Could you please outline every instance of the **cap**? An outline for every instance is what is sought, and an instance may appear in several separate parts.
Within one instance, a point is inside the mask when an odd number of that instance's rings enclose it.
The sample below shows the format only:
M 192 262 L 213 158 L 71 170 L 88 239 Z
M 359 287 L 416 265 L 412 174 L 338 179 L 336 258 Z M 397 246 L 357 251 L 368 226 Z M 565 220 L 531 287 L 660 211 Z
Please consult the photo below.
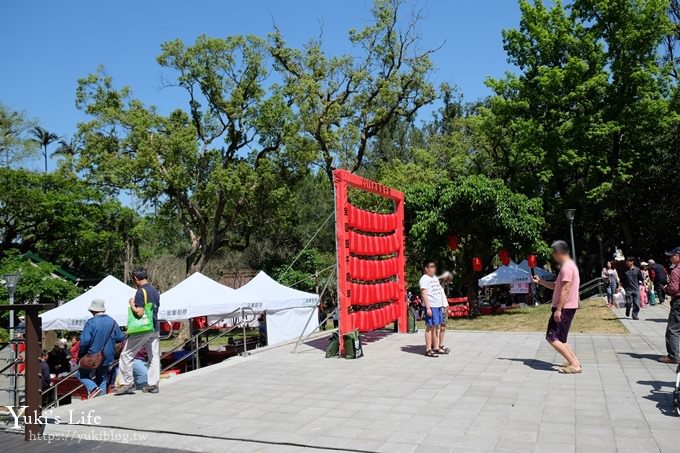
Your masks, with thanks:
M 640 263 L 641 266 L 647 266 L 650 264 L 648 263 L 643 261 L 643 262 Z
M 678 246 L 670 250 L 665 252 L 666 257 L 667 256 L 680 255 L 680 246 Z
M 58 340 L 58 344 L 60 348 L 65 348 L 67 346 L 68 342 L 65 338 L 62 338 Z
M 90 304 L 89 308 L 88 309 L 89 311 L 98 312 L 104 312 L 105 310 L 105 301 L 101 299 L 93 299 Z

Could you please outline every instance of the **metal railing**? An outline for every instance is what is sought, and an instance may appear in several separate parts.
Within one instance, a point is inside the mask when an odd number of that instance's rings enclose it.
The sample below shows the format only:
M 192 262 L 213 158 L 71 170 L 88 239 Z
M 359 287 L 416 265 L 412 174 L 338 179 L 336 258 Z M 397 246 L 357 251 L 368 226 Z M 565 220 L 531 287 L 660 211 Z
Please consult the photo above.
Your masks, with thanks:
M 166 358 L 179 349 L 183 349 L 188 344 L 193 343 L 193 348 L 180 358 L 174 361 L 170 364 L 162 368 L 161 372 L 167 371 L 177 364 L 189 358 L 195 358 L 195 369 L 200 368 L 199 351 L 213 341 L 226 335 L 238 328 L 243 327 L 244 331 L 244 355 L 247 355 L 247 342 L 245 336 L 247 323 L 254 321 L 256 315 L 255 311 L 247 307 L 243 307 L 229 313 L 214 321 L 184 341 L 163 354 L 159 360 Z M 224 320 L 230 318 L 239 318 L 238 322 L 233 324 L 230 328 L 221 332 L 217 335 L 213 336 L 203 343 L 200 343 L 200 337 Z M 43 397 L 53 391 L 58 396 L 58 387 L 68 379 L 77 375 L 79 368 L 77 367 L 66 375 L 62 377 L 54 384 L 40 393 Z M 80 384 L 68 392 L 43 407 L 44 411 L 53 407 L 59 407 L 59 403 L 83 388 L 84 384 Z M 111 368 L 115 367 L 119 361 L 117 360 L 111 364 Z
M 582 299 L 586 294 L 591 296 L 596 294 L 603 297 L 605 285 L 601 277 L 598 277 L 591 280 L 580 285 L 579 290 L 579 295 Z M 596 292 L 593 291 L 596 290 Z

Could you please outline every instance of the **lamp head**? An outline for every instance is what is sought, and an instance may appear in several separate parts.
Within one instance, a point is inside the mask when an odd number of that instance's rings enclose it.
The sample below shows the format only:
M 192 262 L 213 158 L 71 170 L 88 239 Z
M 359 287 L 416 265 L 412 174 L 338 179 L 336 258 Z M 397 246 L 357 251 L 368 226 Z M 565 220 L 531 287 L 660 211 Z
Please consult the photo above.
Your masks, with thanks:
M 20 275 L 17 273 L 10 273 L 12 274 L 7 274 L 3 276 L 5 283 L 6 286 L 10 292 L 13 292 L 16 288 Z
M 576 209 L 565 209 L 564 212 L 566 217 L 568 221 L 573 222 L 575 215 Z

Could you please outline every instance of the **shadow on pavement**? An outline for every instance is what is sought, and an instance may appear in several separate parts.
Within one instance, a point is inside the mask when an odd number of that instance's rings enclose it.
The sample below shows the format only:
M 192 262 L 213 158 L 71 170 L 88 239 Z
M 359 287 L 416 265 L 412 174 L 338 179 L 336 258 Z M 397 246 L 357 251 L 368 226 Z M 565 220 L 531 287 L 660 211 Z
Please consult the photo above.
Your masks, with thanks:
M 673 391 L 675 386 L 675 382 L 649 381 L 637 381 L 637 384 L 651 386 L 650 393 L 642 398 L 658 403 L 655 405 L 663 415 L 677 417 L 672 401 L 673 397 Z M 664 391 L 664 387 L 668 387 L 668 391 Z
M 417 345 L 407 345 L 403 346 L 399 349 L 403 352 L 420 355 L 424 355 L 425 351 L 425 346 L 424 344 L 421 344 Z
M 644 319 L 644 321 L 648 321 L 662 323 L 667 323 L 668 321 L 668 319 L 664 318 L 646 318 L 648 319 Z
M 557 365 L 553 363 L 537 359 L 531 359 L 509 358 L 505 358 L 499 357 L 498 360 L 505 360 L 518 362 L 522 362 L 526 366 L 530 367 L 533 369 L 543 371 L 553 371 Z
M 627 352 L 617 352 L 617 354 L 630 356 L 631 358 L 640 359 L 646 359 L 650 360 L 657 361 L 660 356 L 660 354 L 643 354 Z

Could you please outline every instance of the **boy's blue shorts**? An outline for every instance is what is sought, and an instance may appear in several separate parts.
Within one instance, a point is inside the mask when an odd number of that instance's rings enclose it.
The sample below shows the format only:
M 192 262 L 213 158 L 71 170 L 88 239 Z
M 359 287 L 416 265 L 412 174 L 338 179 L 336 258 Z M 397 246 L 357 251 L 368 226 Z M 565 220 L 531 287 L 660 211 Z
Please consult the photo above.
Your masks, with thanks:
M 425 320 L 426 326 L 431 327 L 440 326 L 442 323 L 442 307 L 435 307 L 431 308 L 432 316 L 427 316 L 427 309 L 425 315 Z

